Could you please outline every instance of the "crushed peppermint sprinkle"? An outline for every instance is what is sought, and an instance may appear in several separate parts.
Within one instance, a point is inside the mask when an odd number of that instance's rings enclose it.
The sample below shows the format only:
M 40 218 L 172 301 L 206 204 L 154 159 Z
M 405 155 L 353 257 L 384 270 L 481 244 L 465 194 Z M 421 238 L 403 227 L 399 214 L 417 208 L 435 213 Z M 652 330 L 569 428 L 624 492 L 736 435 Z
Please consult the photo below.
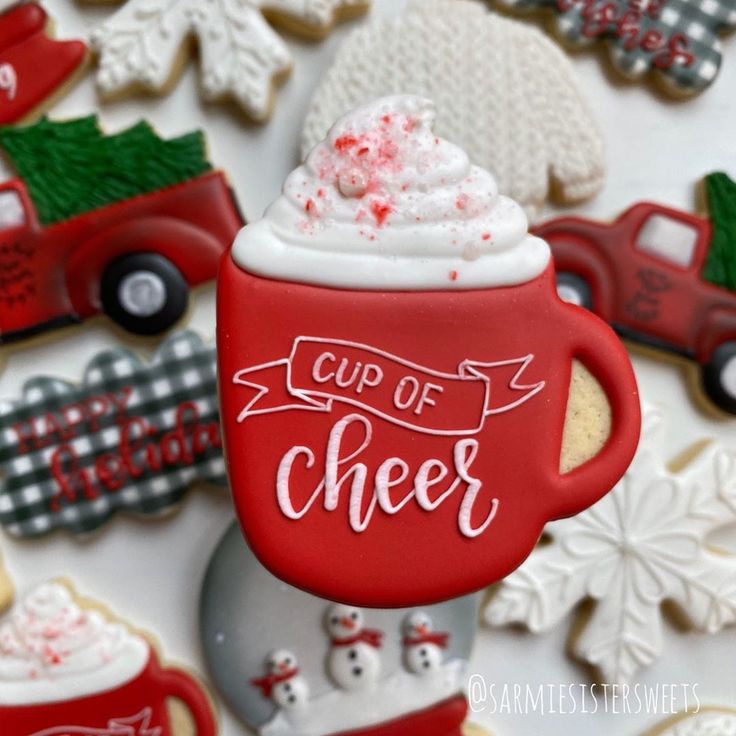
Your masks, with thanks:
M 312 150 L 305 162 L 288 177 L 282 195 L 269 207 L 263 220 L 247 226 L 239 235 L 232 252 L 234 261 L 243 269 L 259 275 L 337 287 L 416 289 L 428 287 L 464 289 L 520 284 L 540 275 L 550 260 L 549 248 L 544 242 L 529 235 L 524 210 L 499 192 L 491 173 L 474 166 L 465 152 L 449 141 L 439 138 L 432 130 L 435 114 L 431 101 L 414 96 L 396 96 L 373 101 L 339 118 L 325 139 Z

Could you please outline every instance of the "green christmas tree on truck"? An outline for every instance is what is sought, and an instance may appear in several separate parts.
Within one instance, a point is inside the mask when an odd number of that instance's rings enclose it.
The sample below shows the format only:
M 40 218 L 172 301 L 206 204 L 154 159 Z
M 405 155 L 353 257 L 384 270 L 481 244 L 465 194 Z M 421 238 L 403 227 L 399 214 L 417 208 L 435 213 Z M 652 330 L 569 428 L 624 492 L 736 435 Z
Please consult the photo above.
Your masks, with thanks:
M 705 191 L 713 233 L 707 260 L 703 273 L 705 279 L 719 286 L 736 292 L 736 184 L 726 173 L 718 172 L 708 175 L 705 179 Z
M 113 203 L 129 199 L 137 195 L 151 192 L 198 177 L 212 169 L 207 160 L 205 138 L 199 130 L 170 140 L 161 139 L 149 124 L 143 121 L 117 134 L 107 135 L 101 130 L 96 115 L 73 120 L 59 122 L 46 119 L 28 127 L 7 127 L 0 130 L 0 144 L 16 170 L 27 186 L 40 220 L 46 226 Z
M 44 119 L 32 126 L 0 129 L 0 146 L 20 177 L 0 184 L 0 344 L 104 312 L 125 329 L 140 334 L 158 334 L 173 325 L 186 311 L 190 287 L 214 278 L 220 256 L 229 246 L 243 222 L 225 176 L 209 164 L 203 133 L 194 132 L 167 140 L 160 136 L 144 121 L 118 133 L 106 135 L 94 116 L 61 122 Z

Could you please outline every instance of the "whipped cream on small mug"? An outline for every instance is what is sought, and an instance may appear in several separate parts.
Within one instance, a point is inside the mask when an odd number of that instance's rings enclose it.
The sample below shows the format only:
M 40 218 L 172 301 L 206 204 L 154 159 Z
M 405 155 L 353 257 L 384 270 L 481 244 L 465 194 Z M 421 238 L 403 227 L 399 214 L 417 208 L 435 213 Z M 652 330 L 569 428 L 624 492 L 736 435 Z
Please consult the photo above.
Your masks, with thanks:
M 262 220 L 244 227 L 231 250 L 234 261 L 245 270 L 265 277 L 331 287 L 388 290 L 467 289 L 518 285 L 533 279 L 544 271 L 551 257 L 547 243 L 529 234 L 525 212 L 512 200 L 499 194 L 492 174 L 471 164 L 463 149 L 435 136 L 432 130 L 435 113 L 432 102 L 412 95 L 383 98 L 359 108 L 340 119 L 302 165 L 287 178 L 282 195 L 269 207 Z
M 80 608 L 64 584 L 48 583 L 38 587 L 19 602 L 0 625 L 0 706 L 38 704 L 71 700 L 114 689 L 130 682 L 144 670 L 150 655 L 150 647 L 144 639 L 129 632 L 123 625 L 109 622 L 98 612 Z

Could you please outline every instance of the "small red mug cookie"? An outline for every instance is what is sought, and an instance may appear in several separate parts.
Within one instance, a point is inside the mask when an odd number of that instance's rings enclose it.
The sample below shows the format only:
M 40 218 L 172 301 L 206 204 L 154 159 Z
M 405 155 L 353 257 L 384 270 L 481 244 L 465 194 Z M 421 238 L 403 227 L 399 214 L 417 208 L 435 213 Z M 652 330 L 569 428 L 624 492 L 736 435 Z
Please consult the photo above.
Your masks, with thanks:
M 99 612 L 78 607 L 70 590 L 61 583 L 51 582 L 40 586 L 19 602 L 0 629 L 0 720 L 3 736 L 151 736 L 174 736 L 175 732 L 165 702 L 171 697 L 186 704 L 194 721 L 196 736 L 217 736 L 216 723 L 207 697 L 193 678 L 184 671 L 162 667 L 154 650 L 145 639 L 120 624 L 107 621 Z
M 626 469 L 638 440 L 639 410 L 635 380 L 625 351 L 613 332 L 597 318 L 557 298 L 549 249 L 543 241 L 528 235 L 524 213 L 514 202 L 498 195 L 491 175 L 469 164 L 464 152 L 432 134 L 432 104 L 413 96 L 381 99 L 344 117 L 287 182 L 284 193 L 261 222 L 244 229 L 221 266 L 218 293 L 218 331 L 222 412 L 231 484 L 242 528 L 256 555 L 277 576 L 327 599 L 380 607 L 421 605 L 475 591 L 507 575 L 527 557 L 548 520 L 578 513 L 606 493 Z M 568 474 L 560 473 L 560 452 L 573 359 L 581 361 L 601 383 L 612 410 L 611 436 L 598 456 Z

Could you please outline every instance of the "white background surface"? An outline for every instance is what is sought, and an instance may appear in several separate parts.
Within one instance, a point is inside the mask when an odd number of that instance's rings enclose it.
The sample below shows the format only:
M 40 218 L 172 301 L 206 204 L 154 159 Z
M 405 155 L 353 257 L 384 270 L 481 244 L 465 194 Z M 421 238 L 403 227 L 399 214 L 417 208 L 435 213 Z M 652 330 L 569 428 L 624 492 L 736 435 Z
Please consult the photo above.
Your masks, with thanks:
M 192 492 L 178 514 L 167 520 L 148 522 L 119 517 L 92 540 L 81 544 L 63 533 L 43 540 L 19 542 L 4 535 L 0 541 L 9 570 L 19 589 L 59 575 L 71 577 L 83 593 L 99 598 L 136 625 L 154 632 L 162 640 L 166 657 L 204 670 L 197 636 L 197 603 L 200 581 L 211 552 L 232 517 L 227 494 L 212 488 Z M 736 176 L 736 39 L 729 39 L 723 71 L 713 88 L 694 101 L 675 103 L 663 101 L 644 86 L 613 86 L 593 53 L 575 57 L 581 81 L 605 130 L 609 176 L 605 188 L 595 201 L 578 210 L 607 220 L 638 199 L 654 199 L 687 209 L 693 207 L 694 183 L 711 170 L 724 169 Z M 254 219 L 278 193 L 284 177 L 295 166 L 299 130 L 311 93 L 346 31 L 342 28 L 319 46 L 288 39 L 296 58 L 293 75 L 279 93 L 273 118 L 266 127 L 247 126 L 227 108 L 200 104 L 197 94 L 195 69 L 190 65 L 174 92 L 162 99 L 138 99 L 101 107 L 102 121 L 111 132 L 147 116 L 166 137 L 202 126 L 208 134 L 212 160 L 228 171 L 246 215 Z M 569 619 L 547 635 L 535 636 L 512 630 L 481 630 L 471 669 L 497 684 L 588 683 L 592 674 L 566 656 L 570 625 Z M 665 657 L 641 675 L 641 683 L 698 683 L 698 696 L 706 703 L 736 706 L 736 628 L 711 637 L 665 625 Z M 42 344 L 24 345 L 10 354 L 0 380 L 0 396 L 15 396 L 26 378 L 43 371 L 78 380 L 85 362 L 97 351 L 122 339 L 103 319 L 81 328 L 58 332 Z M 665 404 L 670 410 L 669 447 L 673 454 L 706 435 L 736 444 L 736 421 L 711 420 L 694 408 L 687 393 L 680 367 L 635 355 L 634 360 L 644 398 Z M 544 718 L 485 712 L 473 718 L 500 736 L 591 734 L 636 735 L 659 719 L 645 715 L 548 715 Z M 46 0 L 63 36 L 84 35 L 112 10 L 64 0 Z M 86 114 L 98 108 L 90 76 L 52 111 L 60 117 Z M 209 338 L 215 333 L 212 288 L 199 292 L 191 325 Z M 374 15 L 396 13 L 406 4 L 400 0 L 375 0 Z M 222 734 L 232 736 L 246 730 L 221 707 Z M 736 524 L 729 535 L 736 554 Z

